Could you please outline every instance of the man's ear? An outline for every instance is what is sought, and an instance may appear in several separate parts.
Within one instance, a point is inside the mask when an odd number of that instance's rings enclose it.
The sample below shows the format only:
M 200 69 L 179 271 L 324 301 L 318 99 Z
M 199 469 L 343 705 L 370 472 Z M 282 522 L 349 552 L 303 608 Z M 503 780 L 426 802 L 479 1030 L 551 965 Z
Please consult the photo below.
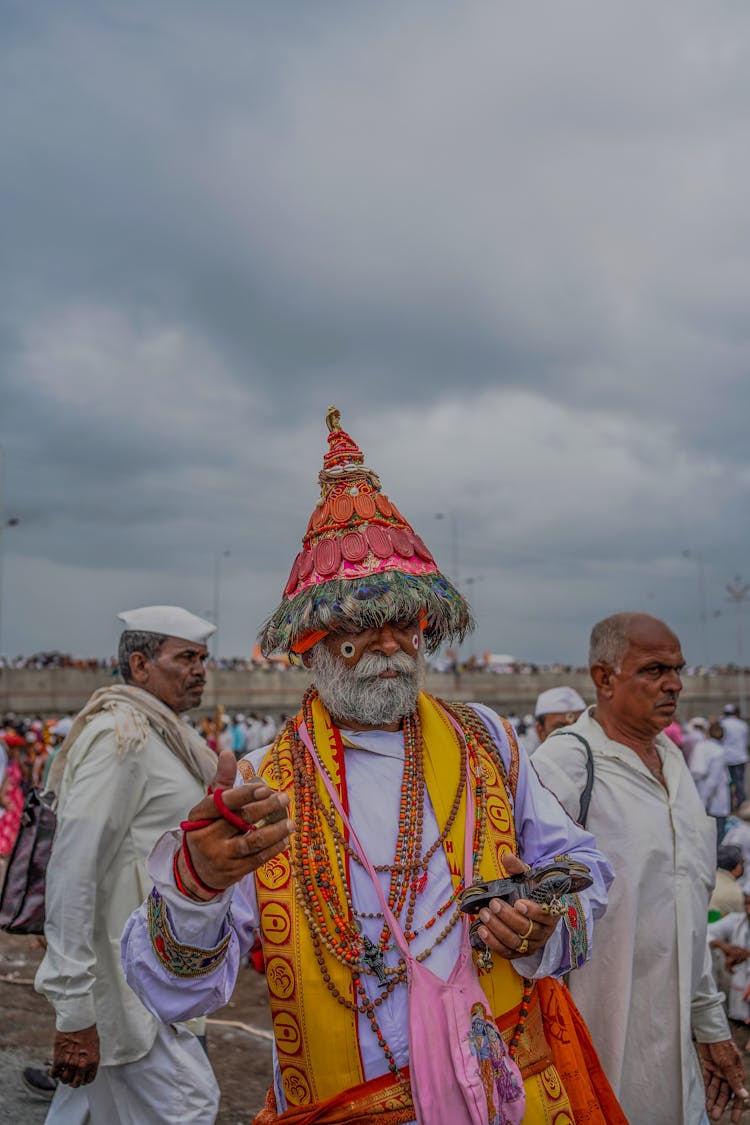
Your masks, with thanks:
M 300 655 L 301 662 L 305 669 L 309 669 L 311 667 L 312 659 L 312 650 L 308 649 Z
M 129 660 L 130 673 L 132 682 L 138 685 L 144 684 L 148 677 L 148 670 L 147 666 L 149 662 L 144 654 L 140 652 L 135 652 L 130 655 Z
M 615 673 L 613 668 L 608 664 L 600 662 L 593 664 L 590 668 L 590 675 L 593 682 L 598 693 L 608 698 L 612 696 L 614 685 Z

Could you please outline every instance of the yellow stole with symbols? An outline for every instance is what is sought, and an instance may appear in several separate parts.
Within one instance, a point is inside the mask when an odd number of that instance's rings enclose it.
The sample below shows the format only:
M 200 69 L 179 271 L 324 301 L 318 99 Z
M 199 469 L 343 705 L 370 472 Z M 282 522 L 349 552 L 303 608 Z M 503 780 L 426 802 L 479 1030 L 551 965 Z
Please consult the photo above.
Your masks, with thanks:
M 321 945 L 316 953 L 308 923 L 296 895 L 289 853 L 285 851 L 255 872 L 268 989 L 284 1093 L 289 1107 L 316 1104 L 363 1082 L 351 972 Z M 441 832 L 447 821 L 459 782 L 461 758 L 457 736 L 443 708 L 431 697 L 421 692 L 418 706 L 423 738 L 425 782 Z M 472 755 L 482 770 L 486 797 L 486 833 L 478 873 L 482 882 L 506 876 L 501 860 L 509 852 L 517 854 L 514 820 L 499 754 L 474 738 L 471 744 Z M 568 1102 L 545 1043 L 538 1003 L 535 996 L 516 1056 L 524 1076 L 527 1098 L 526 1123 L 548 1122 L 552 1102 L 557 1120 L 565 1121 Z M 492 1013 L 506 1041 L 513 1035 L 523 992 L 523 982 L 507 960 L 495 956 L 492 971 L 478 974 Z M 327 768 L 345 810 L 348 806 L 341 740 L 319 698 L 312 705 L 315 747 L 323 765 Z M 260 765 L 259 775 L 273 788 L 290 795 L 289 817 L 295 818 L 292 755 L 288 733 L 283 731 Z M 464 792 L 455 821 L 443 844 L 455 892 L 462 883 L 466 800 Z M 397 1083 L 389 1093 L 394 1109 L 409 1105 L 408 1096 Z M 329 856 L 334 854 L 334 840 L 330 827 L 323 819 L 322 828 Z M 344 1006 L 330 993 L 329 981 L 353 1006 Z M 332 863 L 329 878 L 340 886 L 341 875 Z M 326 799 L 323 783 L 317 778 L 318 791 Z

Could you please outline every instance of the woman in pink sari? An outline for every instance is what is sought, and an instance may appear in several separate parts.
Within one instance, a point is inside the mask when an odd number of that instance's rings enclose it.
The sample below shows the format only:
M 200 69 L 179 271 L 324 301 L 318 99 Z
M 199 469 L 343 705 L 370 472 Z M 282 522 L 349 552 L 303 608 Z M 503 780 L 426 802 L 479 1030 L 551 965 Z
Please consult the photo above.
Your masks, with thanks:
M 18 833 L 24 801 L 22 782 L 23 776 L 18 756 L 20 747 L 25 746 L 24 739 L 12 732 L 5 735 L 8 752 L 8 763 L 0 791 L 0 882 Z

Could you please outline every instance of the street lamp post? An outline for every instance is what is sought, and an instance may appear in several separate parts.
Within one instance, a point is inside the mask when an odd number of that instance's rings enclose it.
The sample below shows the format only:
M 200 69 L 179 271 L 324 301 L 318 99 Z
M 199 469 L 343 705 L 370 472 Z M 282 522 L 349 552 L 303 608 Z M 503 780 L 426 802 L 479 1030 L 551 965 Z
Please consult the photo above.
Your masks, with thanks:
M 214 656 L 218 659 L 219 651 L 220 604 L 221 567 L 222 559 L 230 558 L 231 553 L 230 549 L 215 553 L 214 561 L 213 602 L 213 622 L 216 627 L 213 639 Z
M 744 582 L 738 574 L 732 583 L 728 583 L 726 587 L 729 601 L 735 606 L 737 615 L 738 682 L 739 707 L 740 713 L 744 715 L 746 706 L 745 676 L 743 634 L 743 622 L 742 615 L 744 606 L 749 599 L 750 591 L 750 584 Z
M 702 552 L 685 549 L 682 553 L 683 557 L 690 559 L 696 562 L 698 569 L 698 602 L 702 655 L 706 667 L 710 667 L 710 658 L 708 632 L 708 617 L 706 606 L 705 567 L 704 557 Z
M 2 624 L 3 618 L 2 614 L 3 602 L 4 536 L 5 528 L 15 527 L 19 522 L 17 518 L 11 518 L 5 519 L 0 513 L 0 657 L 2 654 Z
M 453 512 L 439 512 L 435 514 L 435 520 L 448 520 L 450 529 L 451 579 L 456 588 L 460 590 L 459 563 L 458 527 L 457 515 Z M 455 674 L 457 678 L 460 674 L 461 658 L 461 643 L 458 639 L 455 644 Z
M 4 503 L 5 452 L 4 447 L 0 445 L 0 655 L 2 655 L 2 619 L 3 597 L 3 574 L 4 552 L 4 537 L 5 529 L 17 526 L 19 522 L 16 517 L 6 517 Z
M 460 588 L 459 561 L 458 524 L 457 515 L 453 512 L 447 513 L 439 512 L 435 514 L 435 520 L 448 520 L 450 528 L 451 558 L 451 579 L 456 587 Z
M 476 597 L 475 584 L 483 580 L 483 575 L 477 575 L 475 576 L 467 576 L 464 583 L 467 588 L 467 596 L 470 604 L 470 608 L 474 610 L 474 618 L 476 622 L 480 619 L 476 609 Z

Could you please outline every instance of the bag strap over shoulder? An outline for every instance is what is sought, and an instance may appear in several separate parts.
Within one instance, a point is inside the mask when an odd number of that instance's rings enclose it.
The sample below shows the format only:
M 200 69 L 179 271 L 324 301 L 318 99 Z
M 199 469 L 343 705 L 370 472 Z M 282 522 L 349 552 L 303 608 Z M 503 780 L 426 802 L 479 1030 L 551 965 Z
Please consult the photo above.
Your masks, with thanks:
M 594 771 L 593 756 L 589 742 L 581 734 L 568 730 L 560 730 L 551 733 L 548 738 L 559 737 L 570 737 L 575 739 L 584 746 L 586 754 L 586 782 L 580 798 L 578 821 L 582 827 L 586 828 L 587 819 L 594 779 Z

